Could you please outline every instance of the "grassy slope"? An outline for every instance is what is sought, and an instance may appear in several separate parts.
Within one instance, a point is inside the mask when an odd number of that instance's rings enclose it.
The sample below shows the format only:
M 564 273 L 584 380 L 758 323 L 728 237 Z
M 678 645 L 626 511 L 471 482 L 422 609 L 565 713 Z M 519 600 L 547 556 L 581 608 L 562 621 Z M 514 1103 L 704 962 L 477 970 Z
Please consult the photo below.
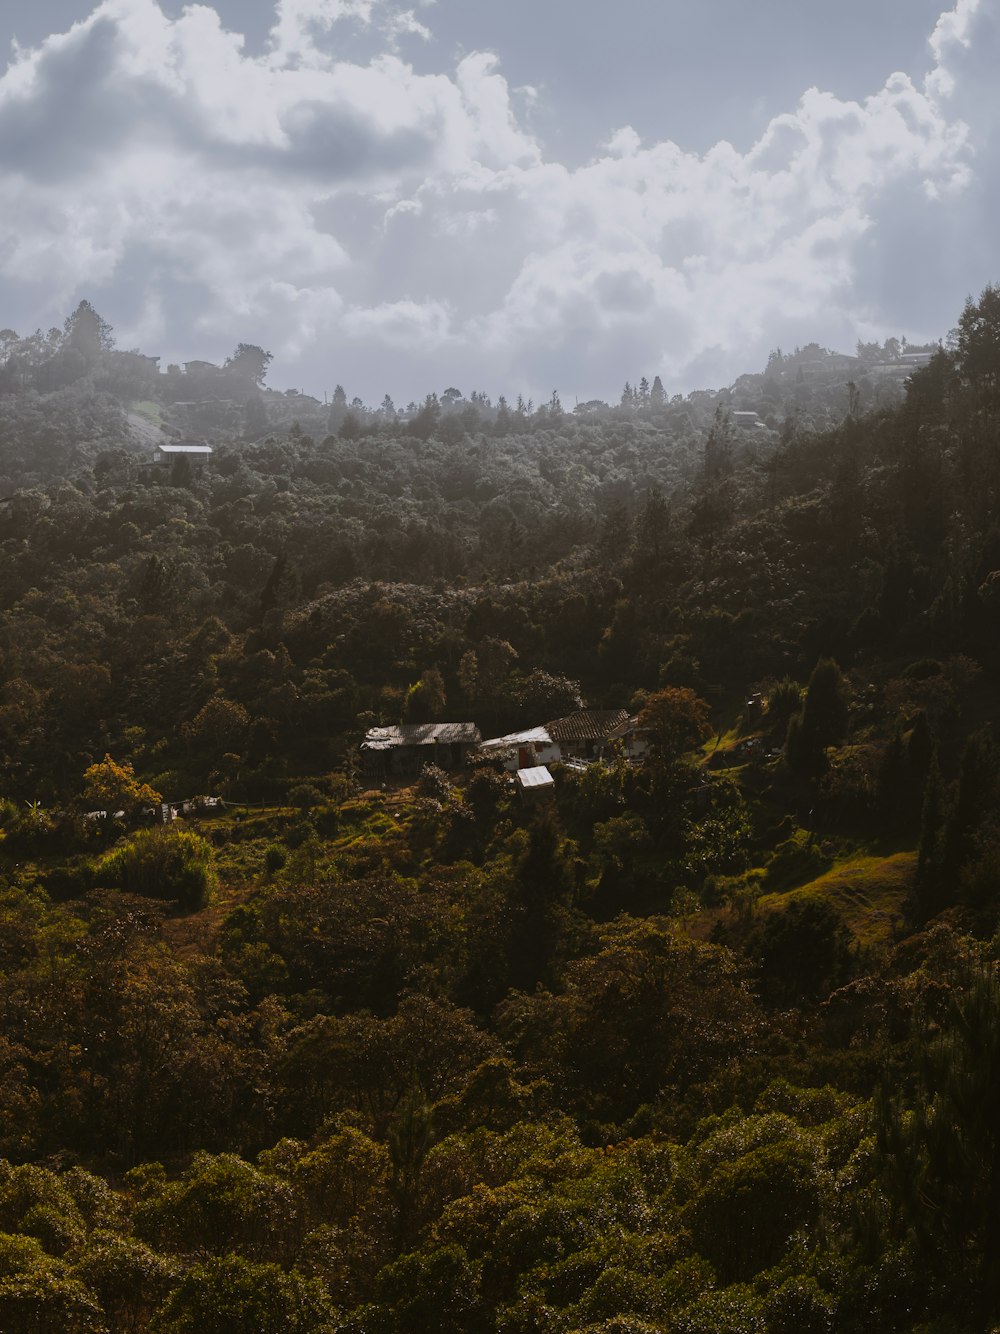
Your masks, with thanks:
M 761 914 L 781 910 L 795 899 L 822 898 L 832 903 L 840 913 L 845 923 L 860 944 L 869 945 L 889 939 L 902 919 L 904 902 L 912 883 L 916 867 L 916 852 L 904 851 L 884 857 L 861 854 L 850 857 L 814 879 L 792 890 L 765 894 L 758 900 L 757 911 Z

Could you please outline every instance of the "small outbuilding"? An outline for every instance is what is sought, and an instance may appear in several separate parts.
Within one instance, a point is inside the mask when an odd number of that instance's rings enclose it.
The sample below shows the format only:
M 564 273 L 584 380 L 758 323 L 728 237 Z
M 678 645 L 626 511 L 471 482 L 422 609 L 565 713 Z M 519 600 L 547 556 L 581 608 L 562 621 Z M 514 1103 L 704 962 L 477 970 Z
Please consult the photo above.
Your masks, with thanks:
M 179 457 L 186 457 L 193 462 L 207 460 L 213 453 L 213 447 L 202 441 L 190 440 L 178 440 L 171 443 L 161 443 L 156 446 L 154 457 L 154 462 L 169 462 Z
M 542 765 L 519 769 L 515 779 L 520 796 L 525 800 L 536 800 L 554 791 L 555 783 L 552 775 L 546 766 Z

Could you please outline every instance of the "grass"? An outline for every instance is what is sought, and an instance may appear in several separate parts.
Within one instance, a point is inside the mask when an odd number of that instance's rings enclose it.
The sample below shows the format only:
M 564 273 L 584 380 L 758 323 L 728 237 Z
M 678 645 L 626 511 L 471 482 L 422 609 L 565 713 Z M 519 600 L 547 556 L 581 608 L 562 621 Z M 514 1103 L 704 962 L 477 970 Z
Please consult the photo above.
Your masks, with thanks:
M 163 419 L 160 405 L 153 401 L 147 400 L 132 402 L 130 410 L 148 420 L 154 425 L 158 426 L 162 425 Z
M 795 889 L 765 894 L 757 902 L 757 913 L 762 914 L 780 910 L 794 900 L 821 899 L 831 903 L 838 911 L 847 927 L 861 945 L 871 945 L 890 940 L 903 914 L 903 906 L 912 883 L 916 867 L 916 852 L 906 851 L 883 857 L 867 854 L 857 854 L 837 864 L 821 875 Z

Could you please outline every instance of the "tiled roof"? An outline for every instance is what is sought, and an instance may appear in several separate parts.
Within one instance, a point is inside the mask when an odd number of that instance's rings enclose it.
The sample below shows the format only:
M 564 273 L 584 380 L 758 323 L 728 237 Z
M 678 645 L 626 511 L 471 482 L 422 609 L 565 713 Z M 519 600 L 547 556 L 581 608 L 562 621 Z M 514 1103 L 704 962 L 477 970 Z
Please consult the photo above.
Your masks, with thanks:
M 560 742 L 601 740 L 606 739 L 615 728 L 619 727 L 628 720 L 628 712 L 622 709 L 601 711 L 583 710 L 546 724 L 546 729 L 554 741 Z
M 624 722 L 612 729 L 608 734 L 608 738 L 612 740 L 621 739 L 629 735 L 644 730 L 639 728 L 637 716 L 631 716 L 626 718 Z

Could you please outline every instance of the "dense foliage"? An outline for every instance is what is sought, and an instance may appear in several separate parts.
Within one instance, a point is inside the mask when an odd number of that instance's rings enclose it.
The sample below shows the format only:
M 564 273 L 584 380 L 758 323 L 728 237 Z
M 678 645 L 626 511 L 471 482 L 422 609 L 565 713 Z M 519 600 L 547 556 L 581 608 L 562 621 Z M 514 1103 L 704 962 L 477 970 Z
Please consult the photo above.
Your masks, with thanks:
M 265 390 L 269 353 L 241 343 L 223 367 L 170 368 L 113 348 L 112 332 L 86 303 L 50 335 L 0 334 L 0 732 L 6 785 L 0 810 L 0 1329 L 16 1331 L 334 1331 L 338 1334 L 976 1332 L 1000 1322 L 1000 975 L 1000 754 L 991 727 L 1000 712 L 999 299 L 991 288 L 963 311 L 954 339 L 904 382 L 873 374 L 901 348 L 862 348 L 852 370 L 818 349 L 797 350 L 719 394 L 667 400 L 658 381 L 627 387 L 619 405 L 508 404 L 450 390 L 404 412 Z M 473 719 L 488 736 L 565 716 L 585 705 L 635 714 L 651 748 L 641 765 L 612 750 L 600 764 L 558 769 L 555 795 L 531 805 L 491 763 L 372 787 L 359 770 L 358 741 L 371 724 Z M 154 462 L 153 443 L 194 433 L 215 445 L 208 463 Z M 182 817 L 154 829 L 163 801 Z

